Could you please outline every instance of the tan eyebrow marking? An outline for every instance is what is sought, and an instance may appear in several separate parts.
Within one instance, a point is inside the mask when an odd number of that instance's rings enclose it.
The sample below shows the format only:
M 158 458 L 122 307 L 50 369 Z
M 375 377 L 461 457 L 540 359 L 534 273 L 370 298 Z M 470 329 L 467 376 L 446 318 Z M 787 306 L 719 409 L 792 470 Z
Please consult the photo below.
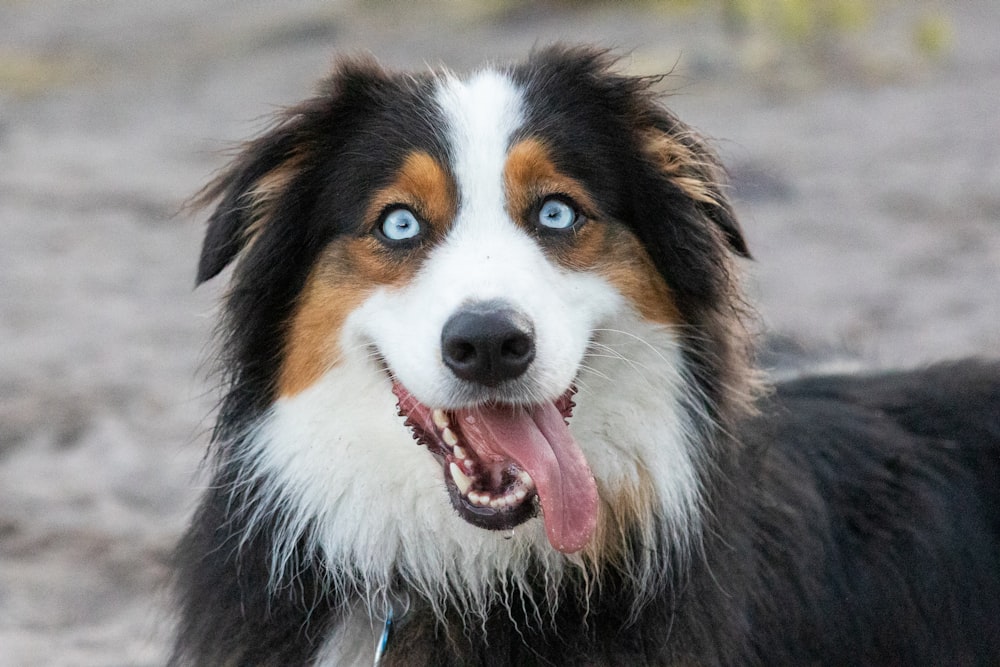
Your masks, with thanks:
M 441 235 L 447 230 L 457 211 L 457 189 L 452 178 L 440 163 L 428 153 L 421 151 L 414 151 L 407 156 L 393 181 L 387 186 L 375 193 L 366 209 L 365 222 L 370 226 L 375 224 L 379 216 L 386 208 L 395 204 L 402 204 L 410 207 L 427 222 L 431 224 L 437 234 Z

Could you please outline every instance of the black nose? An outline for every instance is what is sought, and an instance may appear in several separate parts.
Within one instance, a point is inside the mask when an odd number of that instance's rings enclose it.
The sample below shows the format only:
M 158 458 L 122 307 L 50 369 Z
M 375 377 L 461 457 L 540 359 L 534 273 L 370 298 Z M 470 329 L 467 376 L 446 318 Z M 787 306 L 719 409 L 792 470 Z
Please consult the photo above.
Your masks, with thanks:
M 502 303 L 486 302 L 464 307 L 449 318 L 442 330 L 442 351 L 443 361 L 459 378 L 492 387 L 523 374 L 534 359 L 535 351 L 533 330 L 530 321 L 524 316 Z

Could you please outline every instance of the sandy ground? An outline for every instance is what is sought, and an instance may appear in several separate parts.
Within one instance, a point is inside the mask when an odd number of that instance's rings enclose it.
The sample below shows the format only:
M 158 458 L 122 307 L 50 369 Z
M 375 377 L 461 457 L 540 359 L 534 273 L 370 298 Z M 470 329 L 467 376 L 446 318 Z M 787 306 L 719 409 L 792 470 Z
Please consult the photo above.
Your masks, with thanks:
M 913 7 L 877 15 L 870 30 L 842 39 L 820 59 L 805 64 L 767 40 L 732 37 L 712 12 L 667 12 L 643 3 L 573 13 L 544 7 L 492 15 L 467 9 L 392 11 L 385 2 L 365 11 L 346 3 L 204 2 L 200 0 L 71 2 L 0 0 L 0 455 L 0 665 L 161 665 L 168 636 L 162 588 L 166 559 L 203 482 L 197 475 L 215 395 L 204 370 L 217 284 L 192 290 L 202 220 L 176 214 L 181 204 L 222 162 L 220 150 L 260 128 L 262 116 L 305 95 L 337 51 L 369 50 L 389 65 L 413 67 L 443 62 L 462 70 L 488 57 L 518 57 L 539 41 L 586 41 L 633 50 L 625 63 L 639 73 L 675 69 L 671 107 L 712 137 L 730 164 L 743 221 L 757 261 L 749 267 L 751 291 L 768 326 L 813 348 L 847 350 L 862 366 L 913 365 L 944 357 L 1000 354 L 1000 8 L 994 0 L 967 0 L 951 11 L 953 45 L 943 60 L 926 61 L 908 46 Z

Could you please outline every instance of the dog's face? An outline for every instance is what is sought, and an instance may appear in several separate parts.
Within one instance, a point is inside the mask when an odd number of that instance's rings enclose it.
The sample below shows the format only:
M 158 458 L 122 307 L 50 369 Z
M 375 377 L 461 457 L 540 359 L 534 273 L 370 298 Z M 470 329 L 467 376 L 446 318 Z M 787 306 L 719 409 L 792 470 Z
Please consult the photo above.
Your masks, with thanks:
M 233 387 L 222 418 L 235 423 L 235 459 L 242 462 L 252 512 L 283 511 L 281 540 L 290 548 L 303 540 L 340 570 L 350 569 L 367 584 L 384 587 L 400 575 L 423 590 L 484 590 L 505 577 L 519 578 L 533 559 L 558 573 L 563 555 L 582 551 L 591 562 L 623 558 L 630 536 L 681 541 L 698 514 L 701 453 L 691 444 L 719 389 L 706 380 L 730 351 L 722 313 L 732 306 L 729 252 L 746 253 L 740 232 L 718 187 L 714 158 L 687 128 L 653 104 L 641 81 L 611 74 L 602 55 L 552 49 L 516 69 L 486 69 L 463 80 L 450 75 L 393 76 L 367 64 L 345 64 L 317 97 L 291 111 L 277 127 L 251 145 L 206 193 L 222 201 L 211 219 L 198 279 L 208 279 L 239 255 L 227 306 L 227 350 Z

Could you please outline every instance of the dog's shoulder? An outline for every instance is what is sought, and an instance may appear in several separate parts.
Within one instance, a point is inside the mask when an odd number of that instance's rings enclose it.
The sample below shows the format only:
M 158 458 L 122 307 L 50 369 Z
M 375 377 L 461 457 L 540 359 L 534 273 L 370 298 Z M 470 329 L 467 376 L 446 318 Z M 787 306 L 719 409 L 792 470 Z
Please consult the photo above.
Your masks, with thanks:
M 1000 445 L 1000 361 L 968 359 L 956 362 L 942 363 L 918 370 L 857 374 L 827 375 L 805 377 L 779 384 L 775 392 L 775 404 L 794 403 L 798 409 L 811 412 L 808 406 L 836 406 L 844 410 L 858 410 L 876 413 L 916 436 L 947 439 L 955 445 L 987 447 Z
M 974 503 L 981 512 L 993 513 L 1000 527 L 1000 501 L 991 509 L 988 499 L 1000 499 L 1000 361 L 963 360 L 915 370 L 808 376 L 776 384 L 756 415 L 745 421 L 739 433 L 746 446 L 747 463 L 764 491 L 781 492 L 780 487 L 804 487 L 835 502 L 832 507 L 874 506 L 884 499 L 880 520 L 902 517 L 912 520 L 918 509 L 932 503 L 958 505 Z
M 878 656 L 893 664 L 953 664 L 955 647 L 963 647 L 972 655 L 997 655 L 1000 638 L 964 629 L 997 626 L 1000 615 L 1000 548 L 1000 362 L 962 361 L 919 370 L 804 377 L 776 385 L 756 416 L 743 423 L 745 485 L 740 520 L 750 527 L 762 555 L 754 590 L 768 592 L 755 601 L 756 637 L 763 655 L 785 654 L 790 660 L 806 662 L 840 656 L 848 663 Z

